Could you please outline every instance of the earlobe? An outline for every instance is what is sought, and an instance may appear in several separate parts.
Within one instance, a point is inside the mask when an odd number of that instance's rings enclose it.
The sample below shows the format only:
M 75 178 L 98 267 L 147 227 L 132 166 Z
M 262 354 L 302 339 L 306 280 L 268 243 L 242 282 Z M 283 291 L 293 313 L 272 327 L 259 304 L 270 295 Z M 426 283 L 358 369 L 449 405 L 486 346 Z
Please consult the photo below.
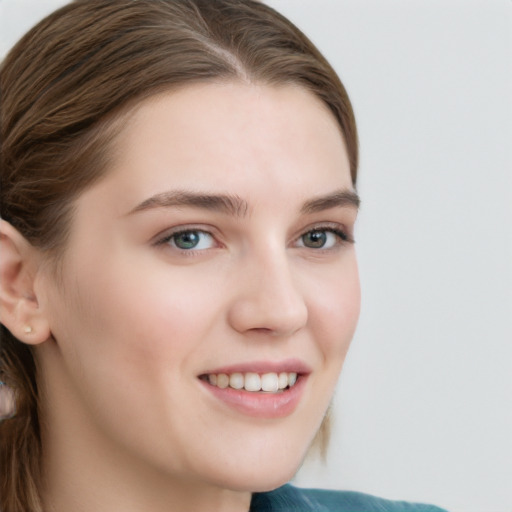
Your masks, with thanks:
M 25 343 L 34 345 L 46 341 L 51 335 L 48 323 L 39 305 L 38 299 L 34 291 L 34 282 L 40 263 L 40 254 L 14 227 L 4 220 L 0 220 L 0 321 L 16 338 Z

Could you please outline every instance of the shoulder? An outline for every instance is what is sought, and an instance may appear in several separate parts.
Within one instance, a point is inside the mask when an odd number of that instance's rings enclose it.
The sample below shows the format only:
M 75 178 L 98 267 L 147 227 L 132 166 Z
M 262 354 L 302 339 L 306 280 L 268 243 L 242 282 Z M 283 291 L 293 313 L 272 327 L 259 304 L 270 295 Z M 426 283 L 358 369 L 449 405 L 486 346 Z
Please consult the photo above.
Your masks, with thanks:
M 313 489 L 301 489 L 288 484 L 273 491 L 253 494 L 250 512 L 371 512 L 446 512 L 439 508 L 431 505 L 413 503 L 402 501 L 393 501 L 357 492 Z

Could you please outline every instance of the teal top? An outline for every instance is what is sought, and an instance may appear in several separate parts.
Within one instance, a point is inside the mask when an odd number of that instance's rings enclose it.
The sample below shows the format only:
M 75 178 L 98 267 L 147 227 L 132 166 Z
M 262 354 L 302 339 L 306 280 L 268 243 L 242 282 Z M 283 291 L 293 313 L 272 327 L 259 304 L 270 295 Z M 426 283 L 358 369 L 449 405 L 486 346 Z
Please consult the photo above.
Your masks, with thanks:
M 250 512 L 447 512 L 435 506 L 399 501 L 393 501 L 355 492 L 297 488 L 290 485 L 286 485 L 273 491 L 253 494 L 251 503 Z

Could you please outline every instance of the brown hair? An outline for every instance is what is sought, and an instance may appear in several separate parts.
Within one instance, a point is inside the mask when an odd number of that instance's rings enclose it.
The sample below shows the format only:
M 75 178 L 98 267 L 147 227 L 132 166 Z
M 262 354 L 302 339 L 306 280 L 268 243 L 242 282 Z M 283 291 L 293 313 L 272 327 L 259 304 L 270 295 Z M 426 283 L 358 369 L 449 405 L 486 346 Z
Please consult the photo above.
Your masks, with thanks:
M 328 106 L 339 123 L 348 151 L 352 180 L 355 184 L 358 158 L 357 136 L 353 112 L 346 92 L 335 72 L 311 42 L 291 23 L 268 6 L 255 0 L 76 0 L 47 17 L 26 34 L 10 52 L 0 67 L 1 121 L 0 177 L 1 181 L 0 216 L 21 232 L 30 243 L 55 257 L 64 246 L 72 214 L 73 199 L 102 176 L 108 164 L 109 144 L 120 128 L 119 118 L 134 103 L 159 92 L 189 83 L 205 81 L 234 80 L 272 85 L 295 84 L 308 89 Z M 16 397 L 16 415 L 0 423 L 0 510 L 12 512 L 40 512 L 39 481 L 40 436 L 38 418 L 36 364 L 31 350 L 2 326 L 0 352 L 0 379 L 13 389 Z

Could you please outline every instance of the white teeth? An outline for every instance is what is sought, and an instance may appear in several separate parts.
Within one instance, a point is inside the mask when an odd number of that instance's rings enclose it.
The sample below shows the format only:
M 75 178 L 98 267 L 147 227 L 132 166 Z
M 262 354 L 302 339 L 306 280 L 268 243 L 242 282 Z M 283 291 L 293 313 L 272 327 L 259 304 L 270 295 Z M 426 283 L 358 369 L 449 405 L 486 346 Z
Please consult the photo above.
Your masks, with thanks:
M 283 372 L 279 374 L 278 379 L 278 385 L 279 389 L 283 389 L 287 387 L 288 385 L 288 374 L 285 372 Z
M 229 379 L 228 375 L 224 374 L 218 374 L 217 377 L 217 387 L 222 388 L 227 388 L 229 385 Z
M 261 389 L 261 380 L 260 376 L 256 373 L 246 373 L 245 376 L 245 381 L 244 386 L 245 390 L 250 391 L 260 391 Z
M 279 385 L 278 376 L 276 373 L 268 373 L 261 376 L 261 390 L 268 392 L 275 392 L 279 389 Z
M 293 372 L 282 372 L 278 374 L 273 372 L 267 373 L 261 375 L 253 372 L 244 373 L 236 372 L 229 375 L 224 373 L 218 374 L 207 374 L 207 380 L 212 385 L 224 389 L 228 387 L 239 390 L 244 389 L 247 391 L 254 392 L 262 391 L 276 393 L 294 385 L 297 380 L 297 373 Z
M 235 373 L 230 376 L 229 381 L 229 385 L 231 388 L 238 389 L 242 389 L 244 386 L 244 378 L 243 374 L 239 373 Z

